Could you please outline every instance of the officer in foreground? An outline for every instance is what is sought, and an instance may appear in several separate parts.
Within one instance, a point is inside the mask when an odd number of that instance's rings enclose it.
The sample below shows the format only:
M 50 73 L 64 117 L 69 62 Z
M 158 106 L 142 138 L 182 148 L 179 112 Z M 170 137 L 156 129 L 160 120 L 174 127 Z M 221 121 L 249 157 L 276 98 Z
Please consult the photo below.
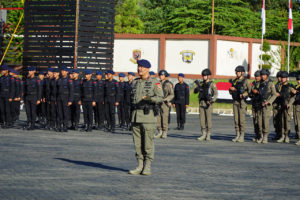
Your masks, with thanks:
M 281 116 L 279 112 L 281 110 L 280 105 L 280 92 L 279 90 L 281 86 L 281 71 L 279 71 L 276 75 L 277 79 L 277 83 L 275 84 L 276 94 L 276 98 L 274 102 L 273 103 L 273 123 L 275 130 L 276 134 L 274 138 L 272 139 L 277 140 L 281 137 L 282 126 L 281 128 Z
M 268 142 L 269 128 L 269 121 L 271 114 L 271 106 L 274 101 L 276 98 L 276 91 L 275 87 L 273 83 L 269 78 L 270 72 L 266 69 L 262 69 L 261 72 L 261 82 L 259 87 L 259 91 L 261 103 L 261 111 L 259 114 L 259 121 L 262 122 L 259 126 L 260 133 L 264 134 L 259 136 L 261 137 L 257 140 L 257 143 L 261 143 L 267 144 Z
M 235 70 L 236 74 L 236 78 L 232 80 L 231 78 L 230 82 L 232 85 L 229 90 L 229 92 L 232 96 L 233 100 L 233 105 L 234 121 L 235 125 L 236 137 L 231 141 L 236 142 L 244 142 L 245 128 L 245 116 L 247 107 L 246 106 L 246 99 L 249 93 L 250 93 L 251 87 L 249 82 L 244 76 L 245 71 L 244 66 L 237 66 Z
M 180 73 L 178 75 L 178 80 L 179 82 L 175 85 L 174 94 L 173 107 L 176 108 L 177 122 L 177 130 L 183 130 L 184 128 L 186 111 L 186 107 L 187 109 L 189 105 L 189 86 L 184 81 L 184 74 Z
M 203 81 L 200 83 L 197 81 L 194 82 L 198 85 L 197 86 L 194 91 L 194 93 L 199 93 L 198 97 L 199 99 L 199 104 L 200 122 L 202 134 L 202 136 L 198 138 L 196 138 L 200 141 L 205 141 L 203 140 L 210 141 L 211 139 L 212 119 L 212 105 L 217 99 L 218 94 L 216 86 L 209 78 L 210 74 L 211 76 L 211 72 L 209 69 L 205 69 L 202 71 L 202 75 Z
M 151 164 L 154 158 L 154 145 L 153 140 L 156 129 L 156 125 L 157 121 L 156 116 L 158 114 L 156 109 L 158 104 L 162 103 L 163 99 L 163 93 L 161 83 L 154 79 L 150 77 L 149 72 L 151 65 L 149 61 L 145 60 L 137 60 L 138 68 L 137 70 L 140 77 L 133 81 L 132 90 L 132 100 L 133 106 L 132 121 L 133 136 L 134 144 L 136 152 L 136 156 L 138 163 L 137 167 L 133 170 L 129 170 L 129 174 L 134 174 L 151 175 Z
M 154 137 L 157 138 L 163 138 L 163 139 L 167 138 L 168 126 L 169 122 L 170 108 L 172 105 L 171 101 L 172 101 L 174 97 L 174 93 L 173 88 L 171 83 L 167 78 L 169 75 L 167 71 L 165 70 L 160 70 L 159 73 L 160 82 L 162 86 L 163 94 L 164 95 L 163 102 L 160 106 L 160 110 L 157 120 L 158 118 L 158 129 L 159 133 Z

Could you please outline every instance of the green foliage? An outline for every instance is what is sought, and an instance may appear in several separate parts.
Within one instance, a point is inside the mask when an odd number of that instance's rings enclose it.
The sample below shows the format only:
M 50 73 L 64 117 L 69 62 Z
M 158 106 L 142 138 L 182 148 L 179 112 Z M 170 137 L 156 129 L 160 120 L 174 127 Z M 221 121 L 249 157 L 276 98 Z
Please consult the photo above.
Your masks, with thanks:
M 271 50 L 271 46 L 269 42 L 265 41 L 263 41 L 263 49 L 261 49 L 265 52 L 267 52 Z
M 115 24 L 115 28 L 114 28 L 116 33 L 133 33 L 137 34 L 139 33 L 143 33 L 144 26 L 137 13 L 138 9 L 138 0 L 119 0 L 117 3 L 116 7 Z
M 22 36 L 24 32 L 23 19 L 10 46 L 7 53 L 3 63 L 14 64 L 20 64 L 22 63 L 23 55 L 23 40 Z M 11 11 L 7 11 L 7 21 L 4 27 L 4 33 L 5 35 L 2 49 L 4 53 L 4 51 L 7 46 L 12 35 L 16 27 L 23 12 L 23 10 L 9 10 Z M 0 4 L 4 7 L 23 7 L 23 5 L 20 0 L 2 0 Z
M 262 56 L 262 60 L 265 61 L 269 61 L 271 58 L 271 56 L 267 54 L 263 54 Z
M 269 64 L 263 64 L 262 67 L 262 69 L 266 69 L 270 70 L 271 69 L 271 65 Z

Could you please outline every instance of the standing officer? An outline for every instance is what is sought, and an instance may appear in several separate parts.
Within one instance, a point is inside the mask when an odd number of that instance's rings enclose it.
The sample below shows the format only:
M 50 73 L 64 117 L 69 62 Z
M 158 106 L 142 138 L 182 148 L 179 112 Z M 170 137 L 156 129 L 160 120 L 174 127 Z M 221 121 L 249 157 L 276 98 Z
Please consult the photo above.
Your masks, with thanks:
M 155 116 L 157 111 L 155 108 L 163 101 L 163 95 L 161 83 L 150 77 L 149 72 L 149 68 L 151 68 L 150 62 L 146 60 L 137 60 L 138 68 L 138 73 L 140 78 L 133 80 L 132 95 L 133 111 L 132 115 L 133 137 L 136 154 L 136 156 L 138 163 L 137 167 L 133 170 L 129 170 L 129 174 L 134 174 L 151 175 L 151 162 L 153 162 L 154 156 L 154 147 L 153 138 L 156 130 L 156 126 L 157 120 Z
M 11 106 L 10 106 L 14 96 L 15 92 L 14 82 L 12 78 L 9 74 L 7 65 L 3 65 L 1 69 L 2 70 L 0 80 L 0 106 L 1 116 L 2 128 L 9 128 L 11 125 L 11 119 L 12 121 L 11 114 L 11 109 L 10 111 Z
M 127 79 L 128 77 L 128 80 L 125 85 L 125 97 L 124 101 L 125 113 L 125 117 L 127 128 L 128 130 L 132 130 L 131 122 L 132 104 L 131 100 L 132 88 L 133 78 L 134 80 L 135 74 L 132 72 L 128 72 Z
M 296 135 L 298 135 L 298 142 L 296 142 L 296 145 L 300 145 L 300 75 L 297 75 L 296 80 L 297 78 L 297 85 L 293 91 L 293 92 L 296 96 L 295 99 L 293 112 L 294 116 L 294 120 Z
M 67 132 L 68 123 L 70 114 L 69 108 L 72 104 L 74 96 L 74 87 L 73 82 L 68 76 L 68 70 L 66 67 L 62 67 L 61 72 L 61 78 L 58 79 L 57 84 L 57 97 L 58 117 L 59 118 L 58 125 L 58 130 L 60 131 Z
M 37 113 L 38 121 L 45 129 L 46 123 L 46 114 L 47 116 L 46 109 L 46 105 L 47 88 L 45 76 L 46 75 L 46 71 L 40 70 L 42 71 L 39 71 L 38 79 L 40 80 L 41 90 L 41 102 L 38 106 L 37 104 Z
M 281 107 L 280 100 L 280 94 L 279 90 L 281 83 L 281 71 L 278 71 L 276 75 L 277 79 L 277 83 L 275 85 L 276 93 L 276 97 L 277 97 L 273 103 L 273 123 L 275 130 L 276 135 L 275 136 L 273 139 L 276 140 L 280 139 L 281 135 L 281 128 L 282 130 L 281 123 L 281 116 L 279 112 L 281 110 L 280 105 Z
M 40 81 L 35 75 L 36 70 L 35 67 L 30 66 L 29 68 L 28 66 L 28 75 L 26 81 L 25 79 L 24 88 L 24 102 L 26 110 L 27 120 L 27 130 L 33 130 L 35 129 L 36 115 L 36 111 L 37 105 L 41 104 L 40 103 L 41 97 L 41 86 Z
M 49 129 L 51 130 L 60 131 L 58 128 L 58 116 L 57 97 L 58 90 L 57 85 L 59 78 L 60 71 L 57 67 L 56 69 L 53 69 L 53 77 L 50 79 L 49 92 L 50 90 L 48 103 L 50 106 L 50 125 Z
M 218 92 L 215 84 L 210 80 L 209 76 L 211 75 L 211 71 L 208 69 L 204 69 L 202 72 L 202 76 L 203 80 L 200 84 L 198 80 L 194 81 L 197 85 L 197 86 L 194 91 L 194 93 L 198 93 L 199 91 L 198 99 L 199 97 L 199 103 L 200 123 L 201 127 L 202 135 L 201 137 L 197 138 L 200 142 L 201 141 L 205 140 L 210 141 L 211 132 L 212 126 L 212 104 L 217 100 Z
M 95 117 L 96 129 L 99 130 L 103 129 L 104 127 L 104 115 L 105 111 L 104 102 L 104 90 L 105 82 L 106 81 L 102 80 L 103 73 L 100 71 L 96 71 L 96 81 L 94 81 L 95 93 L 94 95 L 96 103 L 94 115 Z
M 270 72 L 266 69 L 262 69 L 261 72 L 261 82 L 259 88 L 259 93 L 261 98 L 261 104 L 262 108 L 260 109 L 259 116 L 259 120 L 261 123 L 259 129 L 261 134 L 262 133 L 263 133 L 257 141 L 257 143 L 261 143 L 267 144 L 268 142 L 269 128 L 269 123 L 271 112 L 271 106 L 274 101 L 276 98 L 276 91 L 275 87 L 273 83 L 269 78 Z
M 261 103 L 259 91 L 260 84 L 261 78 L 260 70 L 258 70 L 254 73 L 255 79 L 255 81 L 253 81 L 250 94 L 249 95 L 250 99 L 251 97 L 252 105 L 252 109 L 253 123 L 255 136 L 253 139 L 254 142 L 256 142 L 261 138 L 262 134 L 260 131 L 259 127 L 261 127 L 261 124 L 259 120 L 259 115 L 261 108 Z
M 12 75 L 15 79 L 15 95 L 12 104 L 13 104 L 12 109 L 13 107 L 12 114 L 12 119 L 13 123 L 17 120 L 19 119 L 20 111 L 20 104 L 22 93 L 22 82 L 20 77 L 19 76 L 19 71 L 13 70 L 13 75 Z
M 281 132 L 281 138 L 276 142 L 280 143 L 284 142 L 289 143 L 290 122 L 291 120 L 291 111 L 293 103 L 294 103 L 295 97 L 292 91 L 293 91 L 293 87 L 292 85 L 288 83 L 288 72 L 284 71 L 281 74 L 281 87 L 279 88 L 280 96 L 280 110 L 282 131 Z
M 158 123 L 158 127 L 159 133 L 154 137 L 157 138 L 167 138 L 168 124 L 169 110 L 171 105 L 172 105 L 171 101 L 173 100 L 174 96 L 174 92 L 172 86 L 172 85 L 167 79 L 168 74 L 166 70 L 160 70 L 159 73 L 160 82 L 162 86 L 164 96 L 163 101 L 163 102 L 160 107 L 160 111 L 158 117 L 157 116 Z
M 83 130 L 83 131 L 90 132 L 92 131 L 93 119 L 93 107 L 97 106 L 96 105 L 95 99 L 94 96 L 94 84 L 91 78 L 92 78 L 92 74 L 91 70 L 87 70 L 89 69 L 85 70 L 85 79 L 82 84 L 82 95 L 81 99 L 83 108 L 84 121 L 85 127 Z
M 50 104 L 49 105 L 50 97 L 50 82 L 53 77 L 53 68 L 49 67 L 45 78 L 45 88 L 46 92 L 45 90 L 46 98 L 45 96 L 46 110 L 46 129 L 49 129 L 50 127 L 51 118 L 50 120 L 51 115 Z
M 243 66 L 237 66 L 235 70 L 236 74 L 236 77 L 233 81 L 231 78 L 230 82 L 232 85 L 229 90 L 229 92 L 232 96 L 233 100 L 233 105 L 234 121 L 235 125 L 236 137 L 231 141 L 236 142 L 244 142 L 245 128 L 245 116 L 247 107 L 246 106 L 246 99 L 249 93 L 250 93 L 251 87 L 249 82 L 244 76 L 245 70 Z
M 112 70 L 108 70 L 107 73 L 107 79 L 105 83 L 105 106 L 106 112 L 107 126 L 107 130 L 113 133 L 115 132 L 115 106 L 118 106 L 119 104 L 118 86 L 118 82 L 114 79 L 113 80 L 113 75 L 116 73 Z
M 178 76 L 178 80 L 179 82 L 175 85 L 174 94 L 173 107 L 176 108 L 177 120 L 177 129 L 179 130 L 183 130 L 184 128 L 186 111 L 186 107 L 187 109 L 189 105 L 189 86 L 184 81 L 184 75 L 183 73 L 179 73 Z
M 74 69 L 72 72 L 72 76 L 69 76 L 72 78 L 74 87 L 74 95 L 72 105 L 70 106 L 71 114 L 71 119 L 72 129 L 77 130 L 78 130 L 78 126 L 80 119 L 80 113 L 81 95 L 81 86 L 82 82 L 79 78 L 80 69 Z
M 125 101 L 125 88 L 126 90 L 125 86 L 126 84 L 124 80 L 125 76 L 125 74 L 123 73 L 119 73 L 119 88 L 118 92 L 119 100 L 118 111 L 119 127 L 123 129 L 125 129 Z

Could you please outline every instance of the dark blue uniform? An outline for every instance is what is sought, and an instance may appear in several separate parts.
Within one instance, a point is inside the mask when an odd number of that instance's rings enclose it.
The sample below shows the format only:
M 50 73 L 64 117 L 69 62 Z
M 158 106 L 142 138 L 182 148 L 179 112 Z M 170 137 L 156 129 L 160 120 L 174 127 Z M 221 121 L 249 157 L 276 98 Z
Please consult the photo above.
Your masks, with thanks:
M 83 82 L 79 79 L 75 80 L 76 79 L 73 79 L 74 91 L 74 96 L 72 104 L 70 107 L 71 109 L 71 119 L 72 127 L 74 130 L 78 130 L 78 126 L 80 119 L 80 106 L 79 102 L 81 99 L 82 87 L 81 89 L 82 83 Z
M 94 84 L 92 80 L 84 80 L 82 84 L 82 102 L 84 119 L 85 129 L 83 130 L 88 131 L 92 131 L 93 117 L 93 109 L 92 102 L 95 101 L 94 94 Z
M 186 110 L 186 105 L 189 105 L 189 87 L 184 81 L 182 84 L 178 83 L 175 85 L 174 94 L 174 98 L 173 102 L 175 105 L 176 109 L 177 119 L 178 129 L 184 129 Z
M 20 100 L 13 100 L 12 105 L 13 103 L 12 110 L 12 121 L 14 122 L 19 118 L 20 112 Z M 15 78 L 15 92 L 14 99 L 17 98 L 21 98 L 22 92 L 22 82 L 20 78 Z
M 46 81 L 47 83 L 47 79 L 42 79 L 44 80 L 40 80 L 41 88 L 41 102 L 38 106 L 37 104 L 37 114 L 39 123 L 43 125 L 44 127 L 46 124 L 46 116 L 47 103 L 42 100 L 46 99 L 47 93 L 47 88 L 46 88 L 47 86 Z
M 5 76 L 1 76 L 0 79 L 0 115 L 1 119 L 0 122 L 2 123 L 2 127 L 5 128 L 9 127 L 11 124 L 12 117 L 11 116 L 11 102 L 9 102 L 9 99 L 13 99 L 13 98 L 15 95 L 14 79 L 9 75 Z
M 36 115 L 37 101 L 41 99 L 41 87 L 40 80 L 36 77 L 32 77 L 34 78 L 27 78 L 24 83 L 24 101 L 26 110 L 28 130 L 33 130 L 35 127 Z
M 95 90 L 94 89 L 95 94 L 94 94 L 96 105 L 94 108 L 94 115 L 95 119 L 96 127 L 98 130 L 102 129 L 104 125 L 104 112 L 105 114 L 104 105 L 104 91 L 105 81 L 101 80 L 97 80 L 93 82 L 95 83 L 94 84 Z
M 124 82 L 119 82 L 118 99 L 119 99 L 118 112 L 119 126 L 124 128 L 125 124 L 125 97 L 126 87 L 126 83 Z
M 118 83 L 117 81 L 113 79 L 112 81 L 106 80 L 105 83 L 105 106 L 107 125 L 107 129 L 112 132 L 114 132 L 115 128 L 115 103 L 118 102 L 119 102 L 118 88 Z
M 57 84 L 57 97 L 58 117 L 59 121 L 58 126 L 58 128 L 61 132 L 61 128 L 63 124 L 63 131 L 66 132 L 67 132 L 68 122 L 70 118 L 70 112 L 68 104 L 68 102 L 73 102 L 74 89 L 73 82 L 70 78 L 67 77 L 65 78 L 62 77 L 58 79 Z
M 56 130 L 57 126 L 58 119 L 57 118 L 58 113 L 57 108 L 57 80 L 55 78 L 51 78 L 49 82 L 49 92 L 48 96 L 49 112 L 48 114 L 50 114 L 49 117 L 49 129 L 52 130 Z

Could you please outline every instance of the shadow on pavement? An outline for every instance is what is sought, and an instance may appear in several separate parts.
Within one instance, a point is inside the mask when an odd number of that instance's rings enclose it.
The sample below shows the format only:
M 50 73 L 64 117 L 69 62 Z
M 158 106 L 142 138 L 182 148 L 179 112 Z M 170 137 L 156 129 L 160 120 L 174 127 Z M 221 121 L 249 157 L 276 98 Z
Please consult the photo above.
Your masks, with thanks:
M 127 172 L 129 171 L 121 168 L 120 168 L 104 165 L 100 163 L 89 162 L 81 161 L 72 160 L 63 158 L 54 158 L 54 159 L 63 161 L 71 163 L 78 165 L 86 166 L 90 167 L 101 168 L 106 170 L 117 171 Z

